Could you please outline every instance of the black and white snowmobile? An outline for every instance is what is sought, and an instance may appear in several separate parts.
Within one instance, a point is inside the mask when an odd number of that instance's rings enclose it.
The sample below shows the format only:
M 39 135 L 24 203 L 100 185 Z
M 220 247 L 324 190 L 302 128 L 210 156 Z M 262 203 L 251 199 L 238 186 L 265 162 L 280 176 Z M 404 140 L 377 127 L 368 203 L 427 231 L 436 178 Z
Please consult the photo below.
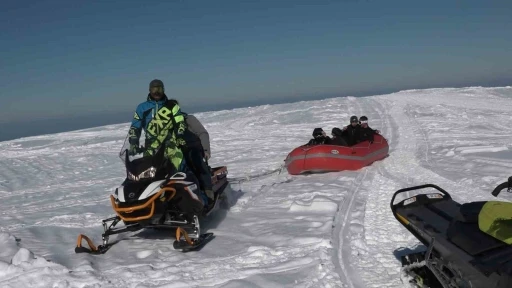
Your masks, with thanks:
M 164 146 L 162 145 L 153 156 L 144 155 L 145 147 L 140 147 L 135 155 L 130 155 L 128 148 L 129 144 L 127 139 L 119 156 L 124 162 L 127 176 L 121 186 L 115 189 L 114 195 L 110 195 L 111 204 L 116 216 L 103 220 L 104 233 L 102 235 L 103 244 L 96 247 L 90 238 L 82 234 L 78 235 L 76 253 L 84 253 L 103 254 L 113 245 L 108 242 L 111 235 L 148 228 L 167 228 L 176 229 L 176 239 L 173 244 L 174 248 L 180 250 L 192 250 L 197 249 L 213 238 L 213 233 L 201 234 L 199 219 L 209 215 L 217 208 L 224 190 L 228 184 L 227 177 L 227 167 L 223 166 L 212 168 L 211 174 L 215 198 L 212 204 L 208 202 L 198 190 L 200 186 L 196 176 L 192 173 L 174 172 L 170 163 L 164 156 Z M 86 240 L 90 248 L 82 247 L 82 240 Z M 124 227 L 114 227 L 122 220 Z M 199 209 L 200 213 L 192 212 Z
M 499 288 L 512 287 L 512 203 L 500 201 L 479 201 L 461 204 L 454 201 L 448 192 L 433 184 L 427 184 L 398 190 L 393 195 L 390 205 L 395 218 L 411 233 L 427 247 L 426 251 L 402 256 L 402 272 L 411 278 L 410 282 L 417 287 L 441 287 L 445 288 L 472 287 Z M 436 193 L 421 194 L 410 197 L 394 204 L 397 195 L 411 191 L 433 187 Z M 492 193 L 496 197 L 505 187 L 511 193 L 512 177 L 508 181 L 497 186 Z

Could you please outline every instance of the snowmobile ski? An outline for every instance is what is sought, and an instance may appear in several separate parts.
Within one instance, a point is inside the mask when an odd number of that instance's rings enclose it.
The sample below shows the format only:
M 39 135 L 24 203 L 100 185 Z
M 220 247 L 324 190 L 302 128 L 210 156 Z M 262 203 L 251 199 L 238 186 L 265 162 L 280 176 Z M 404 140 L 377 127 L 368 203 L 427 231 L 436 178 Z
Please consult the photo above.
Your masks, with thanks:
M 78 237 L 77 241 L 77 245 L 75 248 L 75 253 L 80 253 L 99 254 L 103 254 L 113 245 L 109 245 L 103 246 L 105 245 L 100 245 L 96 247 L 90 238 L 85 235 L 81 234 Z M 86 241 L 90 248 L 83 247 L 82 244 L 82 240 L 86 240 Z
M 190 238 L 186 231 L 181 228 L 177 228 L 176 235 L 176 239 L 173 244 L 173 249 L 180 250 L 184 252 L 192 251 L 196 251 L 202 248 L 207 243 L 215 237 L 213 233 L 207 233 L 201 234 L 198 238 L 194 239 Z M 182 233 L 184 237 L 184 239 L 181 238 Z

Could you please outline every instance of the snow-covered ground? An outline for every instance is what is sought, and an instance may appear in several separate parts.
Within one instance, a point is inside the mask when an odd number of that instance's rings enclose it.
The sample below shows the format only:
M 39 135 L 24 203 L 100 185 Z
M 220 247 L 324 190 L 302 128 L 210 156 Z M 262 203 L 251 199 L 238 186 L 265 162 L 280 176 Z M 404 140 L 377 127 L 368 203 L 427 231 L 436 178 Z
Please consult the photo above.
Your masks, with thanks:
M 0 287 L 333 287 L 407 287 L 400 280 L 400 255 L 403 249 L 415 249 L 418 243 L 393 217 L 388 206 L 393 192 L 403 187 L 426 183 L 439 184 L 461 202 L 491 199 L 490 191 L 512 174 L 512 88 L 472 88 L 411 90 L 387 95 L 357 98 L 350 97 L 196 114 L 210 132 L 213 152 L 212 166 L 227 164 L 230 178 L 245 179 L 231 183 L 226 192 L 229 197 L 222 206 L 202 227 L 218 236 L 200 251 L 184 253 L 172 249 L 173 236 L 166 232 L 142 231 L 111 237 L 111 241 L 122 239 L 103 255 L 75 254 L 76 236 L 82 232 L 100 244 L 102 229 L 101 220 L 113 216 L 108 196 L 124 179 L 125 173 L 118 155 L 129 124 L 107 126 L 67 133 L 26 138 L 0 143 L 0 283 Z M 315 127 L 323 127 L 325 131 L 348 124 L 350 115 L 368 115 L 371 127 L 379 129 L 390 142 L 390 157 L 358 171 L 292 176 L 283 171 L 256 178 L 251 177 L 280 169 L 286 154 L 296 146 L 306 143 Z

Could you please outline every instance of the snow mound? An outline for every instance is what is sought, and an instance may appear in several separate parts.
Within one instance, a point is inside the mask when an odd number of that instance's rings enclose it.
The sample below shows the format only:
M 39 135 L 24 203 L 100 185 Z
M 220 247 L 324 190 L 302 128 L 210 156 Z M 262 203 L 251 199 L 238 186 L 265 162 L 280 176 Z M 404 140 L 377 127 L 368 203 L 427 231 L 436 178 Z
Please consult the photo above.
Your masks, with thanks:
M 8 233 L 0 233 L 0 283 L 2 287 L 10 287 L 14 288 L 23 287 L 94 287 L 95 279 L 92 275 L 77 273 L 72 271 L 60 264 L 55 263 L 35 254 L 31 251 L 20 246 L 21 240 Z

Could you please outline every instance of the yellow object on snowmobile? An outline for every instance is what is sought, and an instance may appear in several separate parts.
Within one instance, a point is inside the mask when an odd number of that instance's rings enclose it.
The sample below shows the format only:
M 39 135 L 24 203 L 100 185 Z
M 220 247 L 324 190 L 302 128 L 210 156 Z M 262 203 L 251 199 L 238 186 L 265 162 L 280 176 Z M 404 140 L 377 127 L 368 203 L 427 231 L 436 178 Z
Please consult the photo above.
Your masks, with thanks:
M 508 244 L 512 244 L 512 203 L 508 202 L 490 201 L 484 204 L 478 216 L 479 229 L 489 235 L 495 238 Z

